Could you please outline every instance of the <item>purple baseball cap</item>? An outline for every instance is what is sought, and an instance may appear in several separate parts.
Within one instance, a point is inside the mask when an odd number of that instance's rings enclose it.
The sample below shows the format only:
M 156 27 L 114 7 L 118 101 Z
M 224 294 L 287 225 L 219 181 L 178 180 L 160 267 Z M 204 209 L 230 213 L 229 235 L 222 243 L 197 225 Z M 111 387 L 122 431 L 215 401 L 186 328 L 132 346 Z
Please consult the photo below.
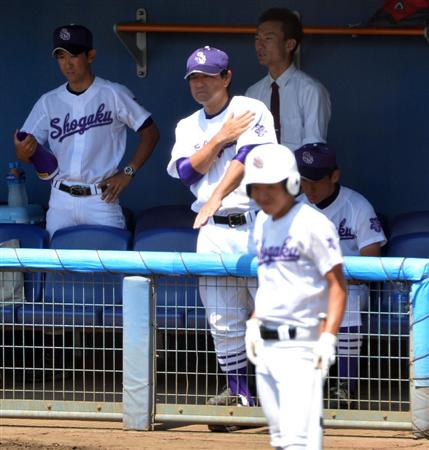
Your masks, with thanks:
M 295 156 L 297 163 L 299 172 L 302 178 L 312 181 L 318 181 L 330 174 L 337 168 L 336 154 L 335 151 L 324 143 L 313 143 L 309 144 L 306 144 L 295 151 Z
M 187 61 L 185 80 L 193 73 L 202 73 L 210 76 L 214 76 L 228 69 L 229 62 L 229 58 L 227 54 L 221 50 L 209 46 L 205 46 L 194 51 L 189 57 Z
M 81 25 L 71 24 L 73 25 L 66 25 L 56 28 L 53 33 L 53 47 L 52 56 L 54 56 L 58 50 L 64 50 L 73 55 L 77 55 L 90 50 L 93 48 L 93 37 L 91 31 L 87 28 Z

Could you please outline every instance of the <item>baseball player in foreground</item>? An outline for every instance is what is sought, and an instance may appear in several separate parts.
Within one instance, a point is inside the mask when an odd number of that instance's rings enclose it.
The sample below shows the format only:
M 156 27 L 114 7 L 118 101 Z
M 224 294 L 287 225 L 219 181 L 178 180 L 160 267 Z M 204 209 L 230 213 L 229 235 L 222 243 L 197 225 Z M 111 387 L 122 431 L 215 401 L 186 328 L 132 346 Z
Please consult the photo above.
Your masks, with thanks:
M 188 81 L 193 99 L 203 107 L 179 122 L 176 128 L 176 139 L 167 169 L 170 175 L 181 180 L 192 192 L 196 198 L 191 207 L 197 214 L 193 228 L 200 228 L 197 244 L 197 253 L 242 253 L 253 252 L 249 247 L 249 238 L 256 215 L 256 204 L 247 195 L 241 182 L 244 171 L 244 158 L 253 147 L 268 142 L 277 142 L 271 114 L 262 102 L 240 96 L 230 97 L 228 90 L 232 75 L 227 54 L 221 50 L 207 46 L 196 50 L 188 57 L 185 77 Z M 211 405 L 226 405 L 237 404 L 253 406 L 254 402 L 247 383 L 247 362 L 244 339 L 246 322 L 253 307 L 253 299 L 248 283 L 256 280 L 228 277 L 221 278 L 201 277 L 200 282 L 200 296 L 205 307 L 220 367 L 227 377 L 227 388 L 207 402 Z M 236 428 L 210 426 L 213 431 L 230 431 Z
M 126 225 L 118 199 L 119 195 L 128 185 L 137 171 L 151 155 L 159 138 L 159 132 L 148 111 L 140 105 L 126 87 L 100 78 L 93 74 L 91 67 L 96 55 L 91 31 L 82 25 L 67 25 L 56 28 L 53 33 L 53 55 L 56 59 L 60 70 L 68 82 L 43 95 L 36 103 L 19 132 L 15 133 L 14 142 L 18 159 L 29 163 L 38 146 L 47 144 L 58 162 L 58 173 L 53 179 L 47 219 L 47 229 L 51 235 L 59 228 L 80 224 L 102 224 L 122 228 Z M 127 126 L 140 134 L 140 140 L 132 158 L 121 171 L 117 169 L 125 153 Z
M 261 404 L 268 421 L 272 446 L 276 449 L 296 450 L 300 449 L 317 450 L 322 447 L 322 385 L 330 366 L 335 360 L 336 335 L 344 312 L 346 297 L 346 285 L 342 271 L 343 260 L 335 227 L 324 215 L 295 199 L 300 189 L 300 177 L 293 153 L 285 147 L 277 144 L 260 145 L 251 151 L 245 162 L 245 183 L 250 197 L 256 201 L 262 211 L 258 214 L 253 234 L 258 254 L 258 288 L 255 301 L 255 310 L 247 322 L 246 347 L 248 357 L 256 365 L 256 381 Z
M 302 179 L 302 189 L 304 193 L 299 199 L 311 205 L 333 222 L 339 234 L 341 249 L 344 256 L 380 256 L 380 249 L 386 242 L 386 238 L 379 220 L 371 204 L 360 193 L 339 184 L 340 172 L 337 163 L 335 151 L 329 146 L 323 143 L 306 144 L 295 152 L 299 171 Z M 357 388 L 359 356 L 362 340 L 359 330 L 362 324 L 361 317 L 361 306 L 366 303 L 369 293 L 368 286 L 360 281 L 350 280 L 348 284 L 347 308 L 338 335 L 338 368 L 337 381 L 332 383 L 330 387 L 330 408 L 347 408 L 353 405 L 349 400 L 355 396 Z

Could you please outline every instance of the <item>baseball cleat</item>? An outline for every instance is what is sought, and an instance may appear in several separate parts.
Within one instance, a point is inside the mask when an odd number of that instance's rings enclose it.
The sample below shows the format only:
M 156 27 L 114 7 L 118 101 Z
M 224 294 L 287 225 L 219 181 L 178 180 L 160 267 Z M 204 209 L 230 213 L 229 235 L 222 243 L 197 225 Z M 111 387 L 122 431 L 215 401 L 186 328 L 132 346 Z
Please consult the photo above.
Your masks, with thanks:
M 236 406 L 241 405 L 241 400 L 239 396 L 233 394 L 230 388 L 225 387 L 221 393 L 214 396 L 208 399 L 207 405 L 216 406 Z
M 339 381 L 337 385 L 330 388 L 329 409 L 349 409 L 353 403 L 351 400 L 352 395 L 351 394 L 348 387 L 348 383 L 345 381 Z

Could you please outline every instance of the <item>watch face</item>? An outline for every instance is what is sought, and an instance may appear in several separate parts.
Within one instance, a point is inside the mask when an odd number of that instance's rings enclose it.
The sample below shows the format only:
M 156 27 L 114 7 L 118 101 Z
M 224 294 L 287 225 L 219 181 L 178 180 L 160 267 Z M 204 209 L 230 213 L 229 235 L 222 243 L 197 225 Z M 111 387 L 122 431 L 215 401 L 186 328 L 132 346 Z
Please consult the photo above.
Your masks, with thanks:
M 127 166 L 125 167 L 124 168 L 124 172 L 125 174 L 130 176 L 134 176 L 135 172 L 135 171 L 131 166 Z

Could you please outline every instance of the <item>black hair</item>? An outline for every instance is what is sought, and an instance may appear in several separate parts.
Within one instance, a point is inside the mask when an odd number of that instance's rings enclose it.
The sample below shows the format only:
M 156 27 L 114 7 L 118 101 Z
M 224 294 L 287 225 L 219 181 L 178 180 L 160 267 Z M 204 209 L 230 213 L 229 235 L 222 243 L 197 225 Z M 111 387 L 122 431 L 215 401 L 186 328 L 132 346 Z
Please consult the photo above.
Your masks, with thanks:
M 302 40 L 303 34 L 302 25 L 300 20 L 296 14 L 290 10 L 286 8 L 270 8 L 261 14 L 258 20 L 258 25 L 268 21 L 274 21 L 281 22 L 284 35 L 284 40 L 293 39 L 298 43 L 292 53 L 293 54 L 298 47 Z

